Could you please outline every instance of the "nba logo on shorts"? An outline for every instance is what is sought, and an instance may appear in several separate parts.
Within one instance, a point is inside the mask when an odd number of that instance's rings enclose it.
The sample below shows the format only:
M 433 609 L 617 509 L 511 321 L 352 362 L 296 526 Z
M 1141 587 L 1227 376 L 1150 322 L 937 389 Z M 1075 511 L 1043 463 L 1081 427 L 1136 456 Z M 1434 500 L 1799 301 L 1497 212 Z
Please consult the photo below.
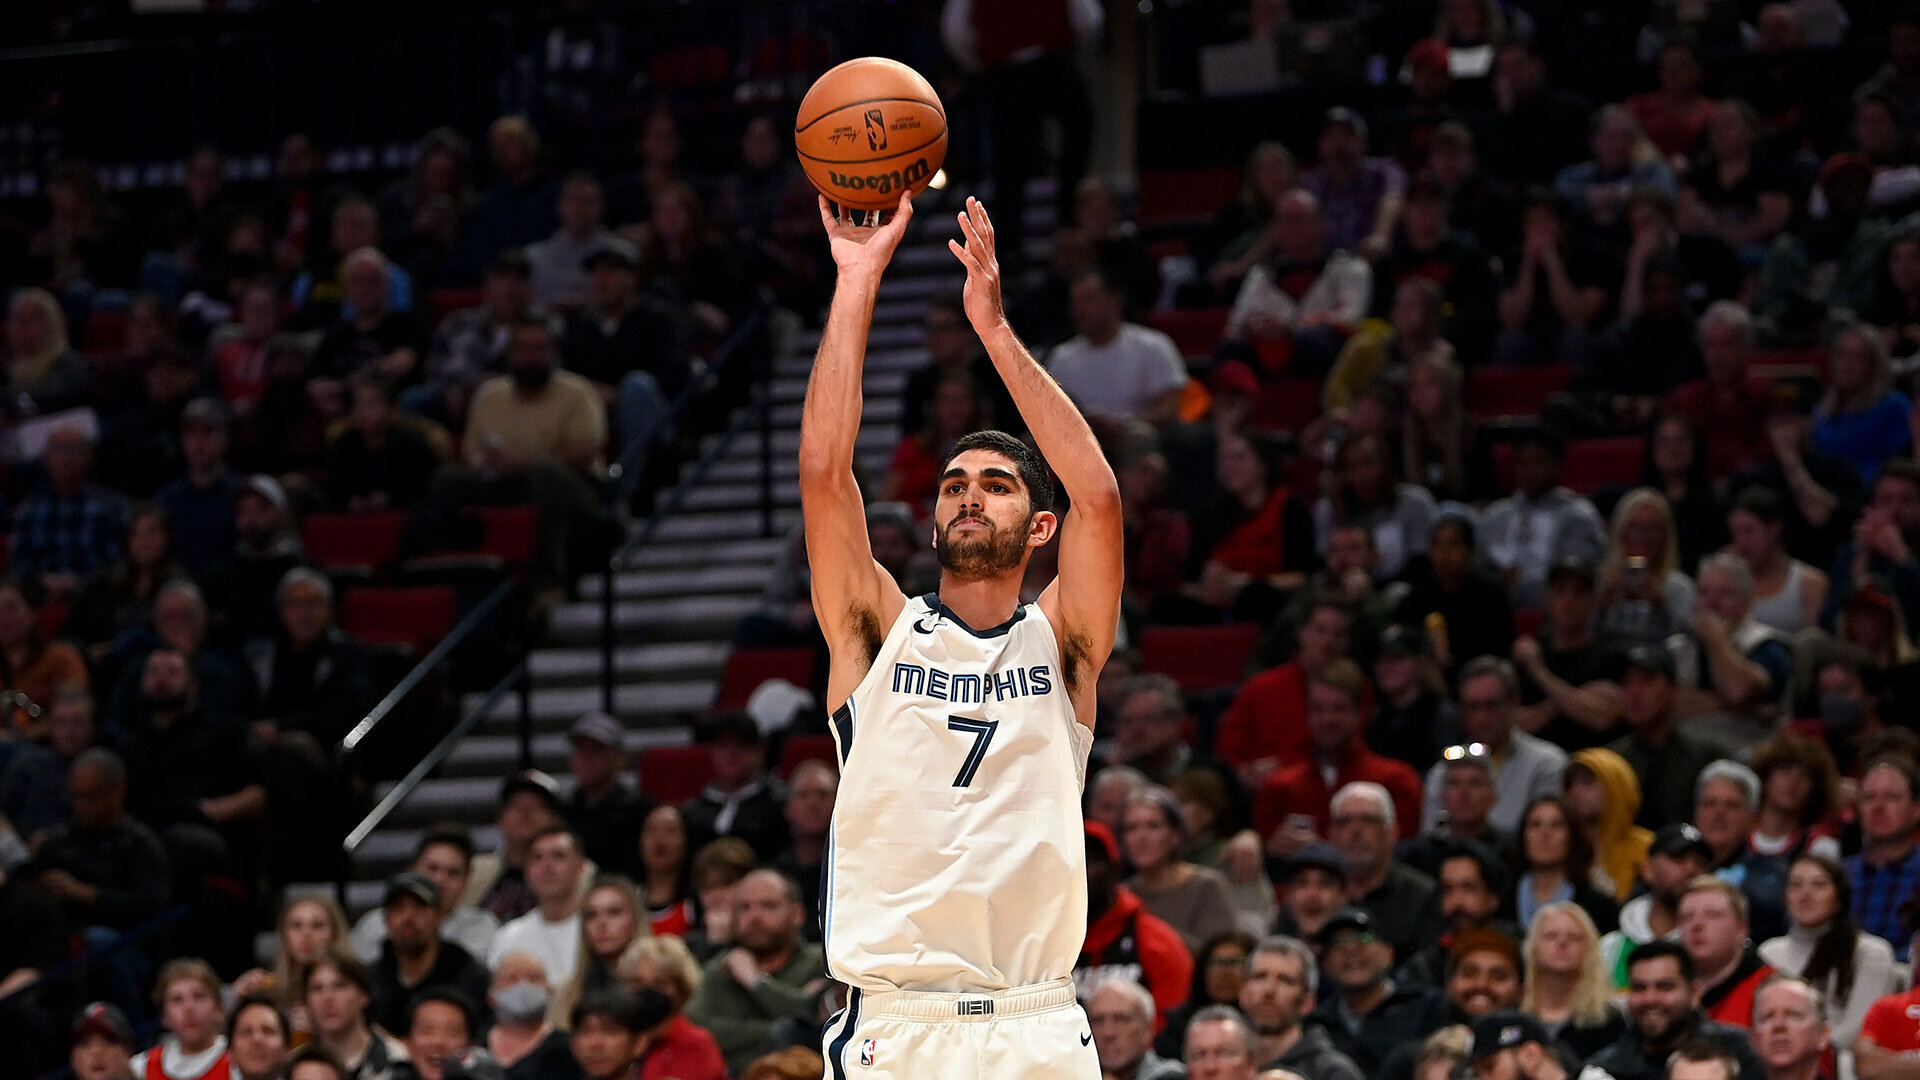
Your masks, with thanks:
M 888 144 L 887 131 L 882 111 L 879 107 L 865 111 L 865 118 L 866 130 L 871 150 L 885 150 Z
M 867 1039 L 861 1044 L 860 1063 L 864 1066 L 870 1066 L 874 1064 L 877 1050 L 877 1041 L 873 1039 Z

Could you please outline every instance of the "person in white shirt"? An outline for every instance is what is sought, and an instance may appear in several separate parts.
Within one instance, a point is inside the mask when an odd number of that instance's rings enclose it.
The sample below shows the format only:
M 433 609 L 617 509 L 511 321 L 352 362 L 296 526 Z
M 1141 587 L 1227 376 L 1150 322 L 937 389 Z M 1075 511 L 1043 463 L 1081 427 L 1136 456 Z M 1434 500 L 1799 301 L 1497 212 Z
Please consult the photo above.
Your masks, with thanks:
M 552 826 L 539 832 L 531 843 L 526 874 L 537 903 L 534 910 L 505 924 L 496 935 L 488 959 L 489 968 L 497 969 L 502 959 L 513 952 L 527 952 L 540 960 L 551 983 L 564 984 L 573 977 L 578 959 L 580 935 L 580 882 L 586 866 L 579 837 L 566 826 Z
M 1074 282 L 1070 293 L 1071 315 L 1078 334 L 1055 348 L 1047 366 L 1056 381 L 1086 416 L 1141 420 L 1158 425 L 1175 418 L 1188 378 L 1185 362 L 1171 338 L 1162 332 L 1125 321 L 1122 291 L 1102 271 L 1088 271 Z
M 1372 299 L 1372 266 L 1362 257 L 1339 249 L 1327 250 L 1327 226 L 1319 201 L 1309 192 L 1295 188 L 1281 199 L 1272 226 L 1276 255 L 1249 271 L 1235 300 L 1226 326 L 1226 338 L 1257 345 L 1263 342 L 1289 342 L 1287 374 L 1319 378 L 1329 371 L 1348 334 L 1365 319 Z
M 543 308 L 569 310 L 583 306 L 588 300 L 588 273 L 584 265 L 585 257 L 612 235 L 603 222 L 604 200 L 601 183 L 589 173 L 579 172 L 568 176 L 561 187 L 555 210 L 561 225 L 552 236 L 527 246 L 526 255 L 531 267 L 531 280 L 534 303 Z

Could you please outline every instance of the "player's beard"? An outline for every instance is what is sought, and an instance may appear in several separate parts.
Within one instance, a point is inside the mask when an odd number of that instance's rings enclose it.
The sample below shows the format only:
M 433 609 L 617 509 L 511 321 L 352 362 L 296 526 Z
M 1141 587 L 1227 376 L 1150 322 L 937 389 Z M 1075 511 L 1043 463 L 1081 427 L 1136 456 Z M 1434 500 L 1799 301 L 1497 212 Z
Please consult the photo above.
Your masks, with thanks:
M 995 523 L 981 515 L 959 515 L 939 532 L 936 543 L 936 554 L 943 569 L 960 577 L 975 578 L 992 578 L 1005 576 L 1018 568 L 1026 548 L 1026 522 L 1019 531 L 1003 533 Z M 956 527 L 964 520 L 976 521 L 986 526 L 986 536 L 956 536 Z

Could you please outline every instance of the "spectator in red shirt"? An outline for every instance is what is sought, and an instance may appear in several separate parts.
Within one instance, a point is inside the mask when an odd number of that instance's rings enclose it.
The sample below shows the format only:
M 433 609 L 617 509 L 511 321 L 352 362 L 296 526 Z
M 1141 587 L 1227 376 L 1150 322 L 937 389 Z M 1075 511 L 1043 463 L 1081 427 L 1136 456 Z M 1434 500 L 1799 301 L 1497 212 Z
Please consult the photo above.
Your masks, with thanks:
M 1309 676 L 1334 660 L 1348 657 L 1355 613 L 1351 605 L 1334 596 L 1316 598 L 1298 632 L 1298 649 L 1292 660 L 1249 678 L 1225 714 L 1216 737 L 1215 754 L 1238 770 L 1243 783 L 1255 790 L 1280 766 L 1305 759 L 1313 748 L 1307 728 L 1307 684 Z
M 1681 888 L 1678 909 L 1682 944 L 1693 958 L 1697 970 L 1700 1008 L 1713 1021 L 1746 1029 L 1752 1025 L 1754 992 L 1776 970 L 1761 960 L 1749 939 L 1748 901 L 1739 888 L 1714 875 L 1700 875 Z
M 1640 123 L 1648 138 L 1670 162 L 1681 162 L 1698 146 L 1712 116 L 1716 103 L 1701 92 L 1702 65 L 1689 44 L 1676 41 L 1662 47 L 1657 63 L 1658 89 L 1628 98 L 1627 108 Z
M 1356 664 L 1344 658 L 1329 662 L 1307 677 L 1306 727 L 1311 741 L 1311 754 L 1269 774 L 1254 803 L 1254 826 L 1265 839 L 1269 853 L 1283 857 L 1328 834 L 1330 823 L 1329 803 L 1333 793 L 1351 781 L 1378 782 L 1392 794 L 1401 839 L 1418 829 L 1421 806 L 1421 785 L 1418 777 L 1406 763 L 1374 753 L 1361 735 L 1366 695 L 1365 678 Z
M 1754 334 L 1750 313 L 1736 301 L 1722 300 L 1711 304 L 1698 323 L 1698 342 L 1706 373 L 1705 377 L 1678 386 L 1670 393 L 1664 408 L 1687 418 L 1699 430 L 1713 431 L 1713 438 L 1708 440 L 1709 472 L 1714 479 L 1723 479 L 1739 468 L 1769 459 L 1766 423 L 1769 406 L 1765 383 L 1748 375 Z
M 1157 1034 L 1168 1012 L 1184 1003 L 1191 987 L 1193 958 L 1177 931 L 1145 909 L 1137 896 L 1119 884 L 1120 856 L 1118 844 L 1109 828 L 1091 821 L 1085 825 L 1089 928 L 1073 975 L 1079 996 L 1084 1000 L 1104 979 L 1121 978 L 1140 983 L 1151 992 L 1158 1012 L 1154 1025 Z

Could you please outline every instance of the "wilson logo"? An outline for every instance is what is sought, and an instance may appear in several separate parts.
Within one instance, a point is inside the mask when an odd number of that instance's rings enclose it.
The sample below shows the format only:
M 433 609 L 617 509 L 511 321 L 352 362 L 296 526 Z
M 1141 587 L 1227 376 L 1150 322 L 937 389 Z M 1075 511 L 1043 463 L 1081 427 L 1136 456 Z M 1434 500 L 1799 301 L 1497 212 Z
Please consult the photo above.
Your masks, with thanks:
M 829 183 L 844 189 L 857 191 L 864 190 L 887 194 L 914 185 L 928 178 L 932 171 L 925 158 L 920 158 L 906 168 L 866 175 L 849 174 L 828 170 Z

